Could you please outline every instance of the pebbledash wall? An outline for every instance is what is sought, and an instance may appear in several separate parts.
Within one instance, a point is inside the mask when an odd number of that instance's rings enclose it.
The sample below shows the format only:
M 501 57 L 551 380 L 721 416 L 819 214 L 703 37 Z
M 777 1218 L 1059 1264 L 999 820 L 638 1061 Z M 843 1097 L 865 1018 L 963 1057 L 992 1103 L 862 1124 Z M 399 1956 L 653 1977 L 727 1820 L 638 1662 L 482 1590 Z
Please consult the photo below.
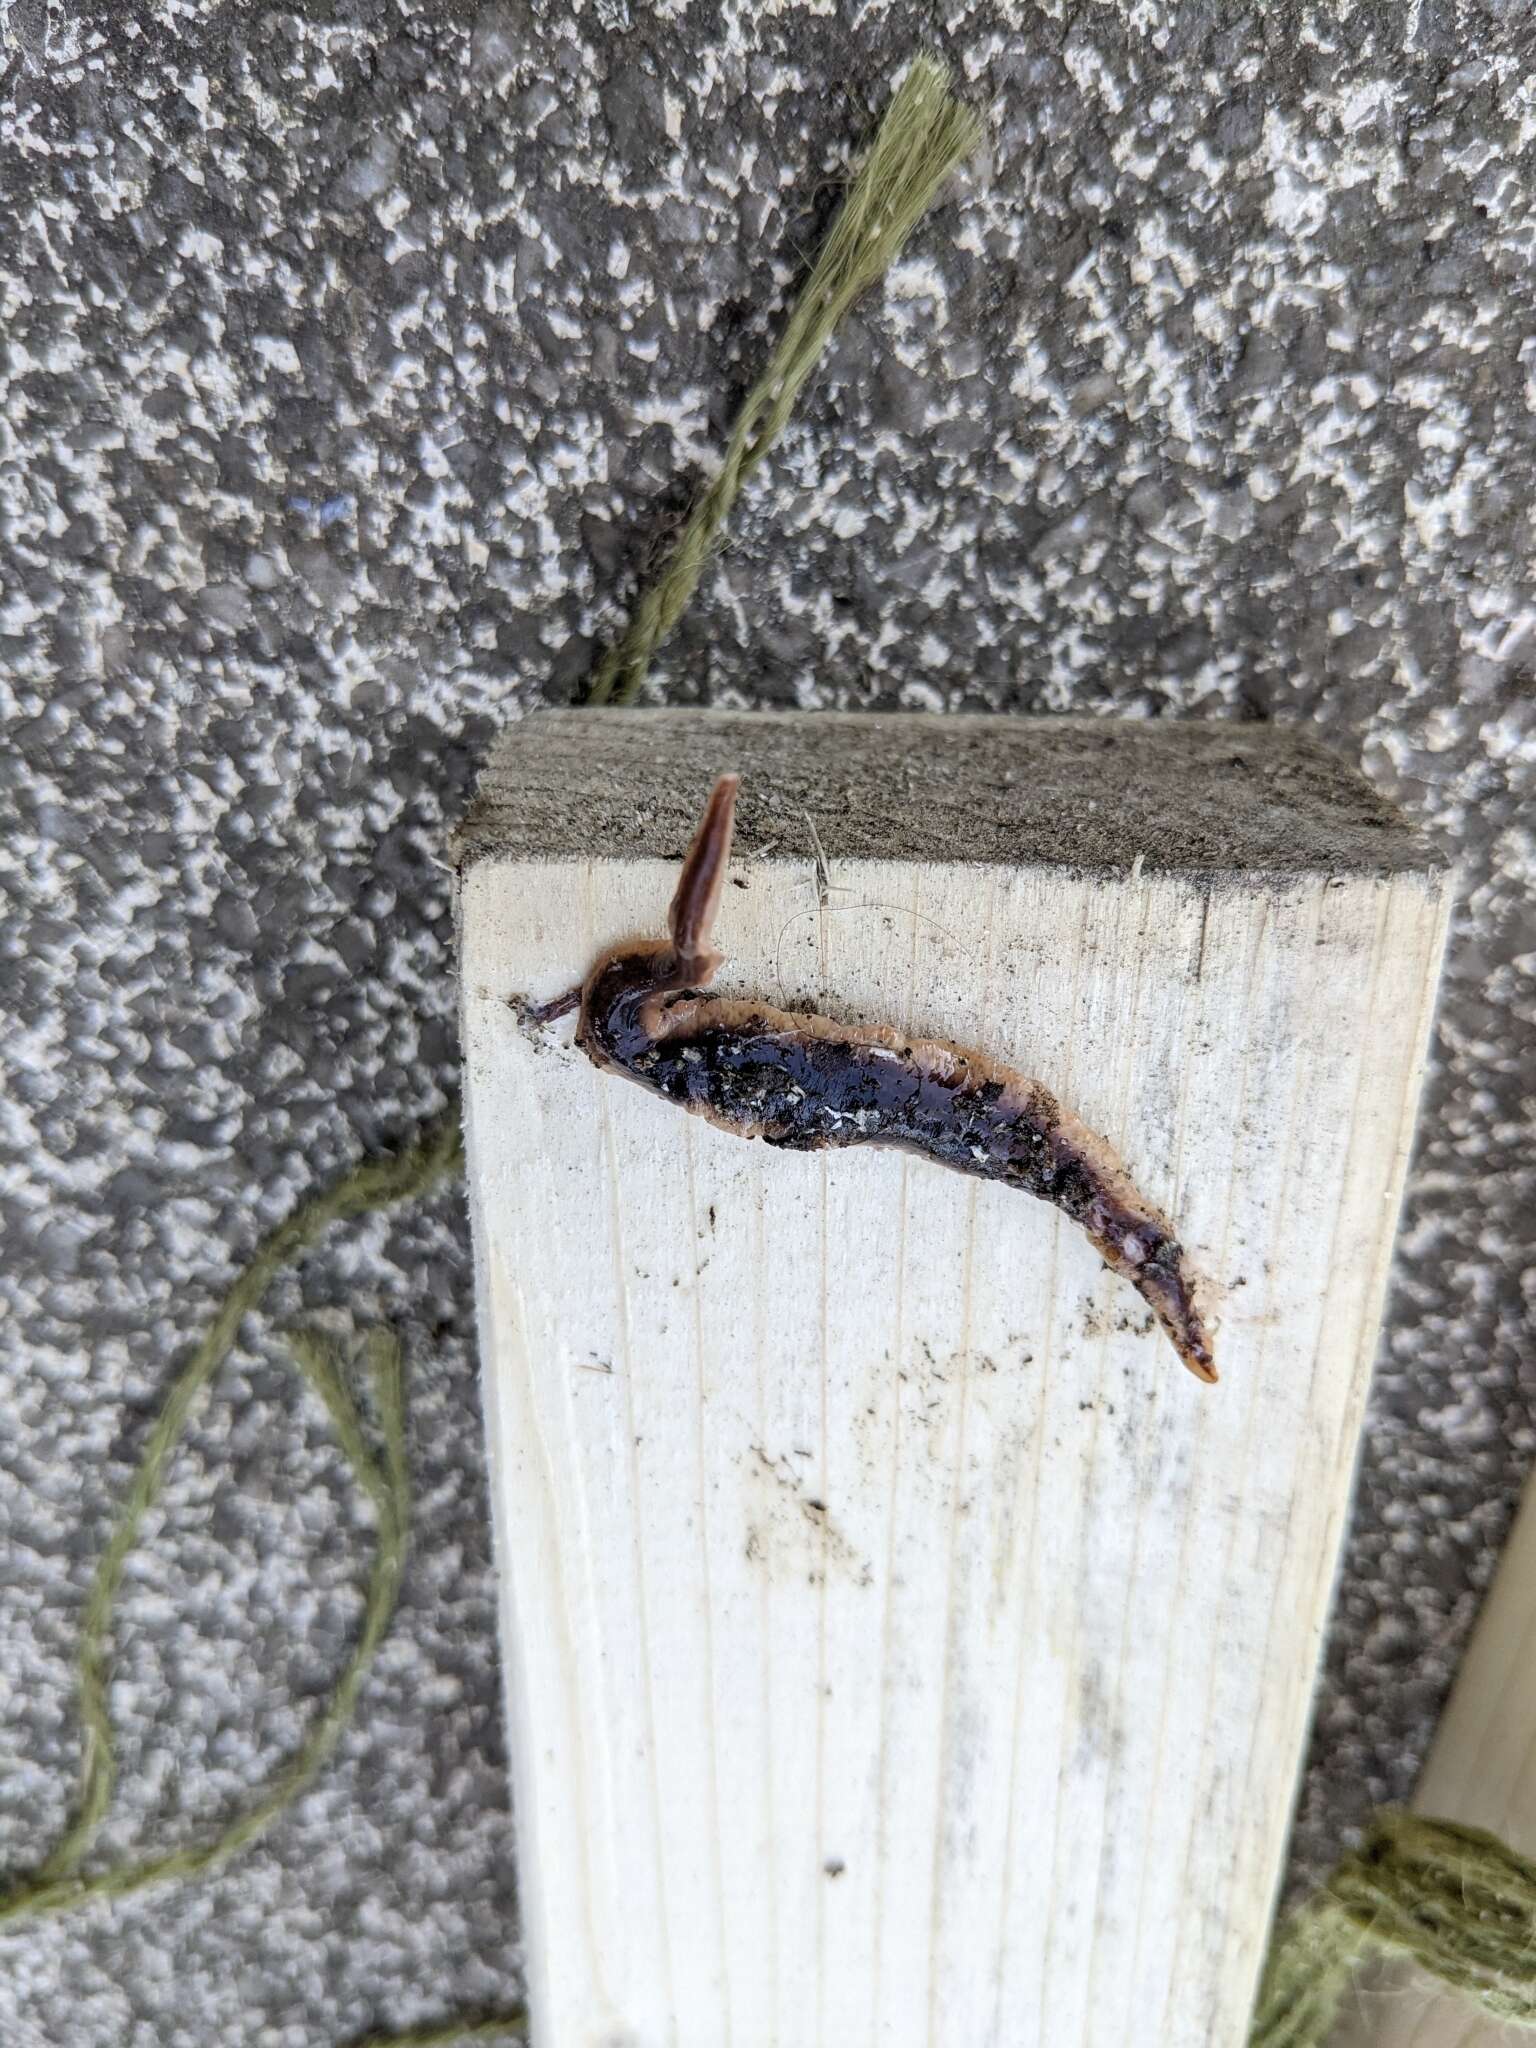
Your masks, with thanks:
M 4 1038 L 0 1663 L 0 1868 L 24 1863 L 58 1825 L 75 1760 L 69 1665 L 86 1577 L 172 1358 L 239 1255 L 310 1179 L 437 1104 L 456 1070 L 445 835 L 495 724 L 540 701 L 569 701 L 711 453 L 836 199 L 836 179 L 908 54 L 937 47 L 989 121 L 989 145 L 848 330 L 655 676 L 669 702 L 1107 712 L 1306 723 L 1459 853 L 1464 892 L 1298 1838 L 1300 1879 L 1375 1799 L 1407 1793 L 1536 1443 L 1536 1379 L 1522 1365 L 1532 1274 L 1533 839 L 1536 389 L 1536 38 L 1523 3 L 797 5 L 321 0 L 298 9 L 228 0 L 0 0 L 0 653 Z M 195 1829 L 236 1805 L 294 1739 L 357 1614 L 356 1512 L 325 1427 L 283 1360 L 281 1322 L 358 1301 L 401 1322 L 410 1352 L 420 1532 L 400 1619 L 336 1767 L 263 1844 L 214 1882 L 0 1940 L 0 2031 L 17 2043 L 176 2048 L 218 2036 L 294 2048 L 511 1995 L 515 1926 L 463 1209 L 448 1196 L 318 1260 L 228 1376 L 175 1471 L 159 1537 L 134 1563 L 114 1703 L 126 1756 L 107 1848 Z

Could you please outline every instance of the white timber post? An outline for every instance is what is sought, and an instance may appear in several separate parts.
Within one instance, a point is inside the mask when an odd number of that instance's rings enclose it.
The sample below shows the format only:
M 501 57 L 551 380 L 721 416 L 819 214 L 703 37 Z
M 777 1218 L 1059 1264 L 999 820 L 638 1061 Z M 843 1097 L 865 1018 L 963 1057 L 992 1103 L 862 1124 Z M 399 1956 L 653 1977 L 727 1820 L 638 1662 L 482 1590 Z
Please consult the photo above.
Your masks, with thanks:
M 1425 1815 L 1487 1829 L 1525 1857 L 1536 1857 L 1536 1485 L 1530 1481 L 1414 1795 L 1414 1809 Z M 1357 1980 L 1335 2037 L 1339 2048 L 1530 2048 L 1531 2029 L 1501 2022 L 1460 1993 L 1445 1989 L 1404 1958 L 1369 1965 Z
M 1241 2048 L 1278 1877 L 1377 1333 L 1448 911 L 1447 870 L 1353 772 L 1299 734 L 1225 724 L 610 710 L 535 714 L 503 736 L 457 839 L 469 1166 L 521 1893 L 535 2048 Z M 716 774 L 742 775 L 737 843 L 718 923 L 719 991 L 978 1048 L 1043 1082 L 1107 1140 L 1179 1231 L 1216 1332 L 1217 1386 L 1184 1372 L 1136 1293 L 1053 1208 L 893 1149 L 784 1153 L 712 1127 L 589 1063 L 563 1021 L 532 1018 L 620 940 L 660 938 L 679 863 Z

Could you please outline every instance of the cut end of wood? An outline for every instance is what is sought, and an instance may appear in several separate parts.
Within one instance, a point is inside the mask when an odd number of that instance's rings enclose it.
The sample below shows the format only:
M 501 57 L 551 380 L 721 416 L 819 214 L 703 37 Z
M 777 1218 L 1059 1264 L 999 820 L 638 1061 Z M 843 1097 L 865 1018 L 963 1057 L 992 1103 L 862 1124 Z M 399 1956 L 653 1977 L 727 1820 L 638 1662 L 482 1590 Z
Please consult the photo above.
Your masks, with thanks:
M 1093 872 L 1183 872 L 1210 878 L 1328 873 L 1346 876 L 1439 872 L 1448 863 L 1353 767 L 1295 729 L 1225 723 L 955 715 L 604 710 L 538 712 L 515 724 L 495 742 L 475 799 L 451 844 L 461 868 L 484 854 L 558 858 L 679 858 L 690 843 L 705 795 L 722 772 L 741 776 L 736 848 L 742 856 L 803 859 L 818 848 L 831 858 L 1051 867 Z

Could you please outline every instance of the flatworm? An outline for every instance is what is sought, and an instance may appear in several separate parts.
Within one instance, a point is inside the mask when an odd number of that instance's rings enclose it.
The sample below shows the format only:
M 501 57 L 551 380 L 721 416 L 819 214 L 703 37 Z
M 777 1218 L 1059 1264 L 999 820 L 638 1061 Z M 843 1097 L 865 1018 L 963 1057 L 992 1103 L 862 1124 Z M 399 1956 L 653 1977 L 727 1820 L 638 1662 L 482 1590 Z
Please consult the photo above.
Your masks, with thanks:
M 599 958 L 580 990 L 577 1042 L 594 1062 L 737 1135 L 796 1151 L 879 1143 L 903 1147 L 963 1173 L 997 1181 L 1050 1202 L 1080 1226 L 1108 1266 L 1138 1289 L 1189 1370 L 1206 1383 L 1218 1377 L 1184 1253 L 1166 1218 L 1138 1192 L 1114 1151 L 1044 1087 L 980 1052 L 879 1027 L 855 1028 L 820 1015 L 785 1012 L 758 1002 L 703 994 L 724 958 L 710 943 L 726 873 L 739 777 L 718 779 L 682 870 L 669 914 L 670 940 L 616 949 Z M 573 1005 L 574 997 L 546 1007 L 546 1017 Z

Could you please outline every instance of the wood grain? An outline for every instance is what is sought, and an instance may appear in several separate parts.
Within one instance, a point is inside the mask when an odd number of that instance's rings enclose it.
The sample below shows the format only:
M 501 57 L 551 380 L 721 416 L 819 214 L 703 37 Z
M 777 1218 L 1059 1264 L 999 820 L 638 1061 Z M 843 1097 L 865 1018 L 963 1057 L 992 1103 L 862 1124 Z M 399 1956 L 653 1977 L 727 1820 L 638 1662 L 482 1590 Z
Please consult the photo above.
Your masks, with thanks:
M 498 855 L 481 845 L 460 884 L 469 1145 L 524 1917 L 538 2048 L 1126 2048 L 1239 2048 L 1266 1929 L 1348 1493 L 1443 934 L 1446 880 L 1437 869 L 1226 877 L 967 862 L 833 859 L 825 892 L 802 843 L 738 865 L 722 911 L 723 989 L 981 1046 L 1042 1079 L 1119 1148 L 1141 1186 L 1176 1218 L 1216 1313 L 1221 1385 L 1201 1388 L 1072 1226 L 1042 1204 L 892 1152 L 780 1155 L 685 1117 L 572 1051 L 569 1022 L 530 1033 L 507 1000 L 558 993 L 608 944 L 661 929 L 675 862 Z

